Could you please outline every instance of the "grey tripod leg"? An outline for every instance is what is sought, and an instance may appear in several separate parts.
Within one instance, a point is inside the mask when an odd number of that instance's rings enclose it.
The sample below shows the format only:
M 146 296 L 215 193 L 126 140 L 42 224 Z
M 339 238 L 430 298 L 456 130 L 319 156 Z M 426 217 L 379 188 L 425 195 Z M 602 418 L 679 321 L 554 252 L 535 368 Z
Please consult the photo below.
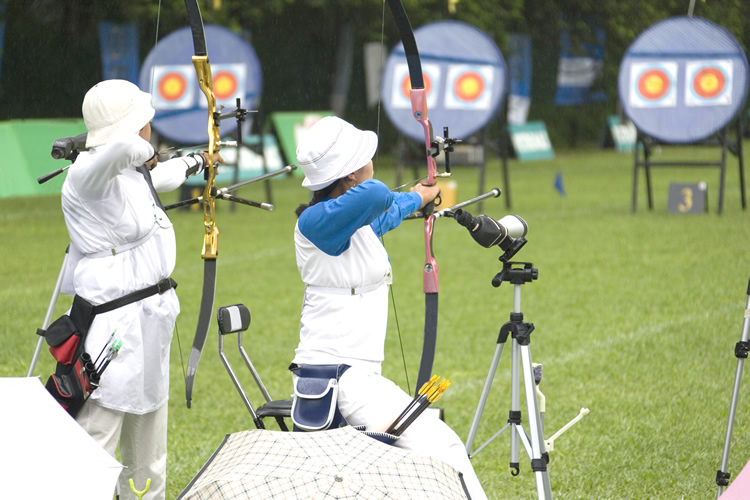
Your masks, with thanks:
M 531 332 L 535 329 L 532 323 L 523 323 L 523 315 L 521 311 L 521 283 L 514 283 L 514 307 L 509 322 L 501 327 L 494 356 L 490 368 L 470 430 L 466 445 L 466 450 L 471 459 L 510 426 L 511 435 L 510 466 L 512 476 L 519 474 L 519 452 L 521 443 L 531 461 L 532 469 L 535 475 L 538 500 L 552 500 L 551 484 L 547 467 L 548 459 L 543 433 L 543 425 L 536 393 L 536 383 L 529 345 Z M 471 450 L 502 351 L 510 333 L 511 339 L 511 406 L 508 423 L 472 454 Z M 529 423 L 529 434 L 522 428 L 522 421 L 520 390 L 521 379 L 523 377 Z
M 552 499 L 551 483 L 549 477 L 549 472 L 547 467 L 548 457 L 545 447 L 543 432 L 543 423 L 541 417 L 537 398 L 535 381 L 529 345 L 520 345 L 524 376 L 527 411 L 529 418 L 529 434 L 531 453 L 531 461 L 536 480 L 538 499 Z
M 39 335 L 38 341 L 27 373 L 27 377 L 32 377 L 43 344 L 45 339 L 43 334 L 49 326 L 54 312 L 62 284 L 67 263 L 69 255 L 69 245 L 66 249 L 63 261 L 53 292 L 42 326 L 37 332 Z
M 472 455 L 472 447 L 479 425 L 497 369 L 498 363 L 504 347 L 505 339 L 498 339 L 496 348 L 480 398 L 477 409 L 474 416 L 465 446 L 467 453 L 471 458 L 482 449 L 484 445 Z M 504 427 L 501 431 L 505 429 Z
M 747 291 L 748 298 L 747 299 L 742 330 L 741 339 L 735 346 L 735 355 L 738 359 L 734 385 L 730 408 L 726 434 L 720 470 L 717 471 L 716 482 L 718 486 L 717 500 L 722 493 L 723 488 L 729 484 L 730 473 L 726 472 L 728 464 L 729 453 L 734 419 L 736 411 L 739 391 L 744 361 L 748 356 L 748 351 L 750 351 L 750 342 L 747 341 L 750 336 L 750 282 L 749 280 Z

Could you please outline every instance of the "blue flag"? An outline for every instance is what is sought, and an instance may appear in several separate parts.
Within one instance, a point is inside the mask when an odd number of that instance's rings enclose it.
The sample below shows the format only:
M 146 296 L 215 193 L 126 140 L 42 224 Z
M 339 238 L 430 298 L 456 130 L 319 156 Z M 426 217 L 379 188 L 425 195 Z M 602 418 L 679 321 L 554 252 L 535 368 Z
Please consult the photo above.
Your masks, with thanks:
M 566 196 L 566 193 L 565 188 L 563 183 L 562 174 L 560 171 L 558 171 L 554 180 L 554 188 L 559 192 L 561 196 Z

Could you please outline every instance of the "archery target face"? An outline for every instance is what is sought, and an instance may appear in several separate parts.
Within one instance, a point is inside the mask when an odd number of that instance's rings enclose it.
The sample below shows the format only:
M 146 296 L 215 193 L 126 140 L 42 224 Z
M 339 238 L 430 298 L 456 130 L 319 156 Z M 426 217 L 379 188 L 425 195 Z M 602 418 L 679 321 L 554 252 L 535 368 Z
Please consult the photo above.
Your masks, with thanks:
M 676 84 L 677 80 L 677 63 L 662 61 L 660 62 L 632 63 L 630 72 L 630 98 L 629 102 L 631 106 L 640 108 L 647 107 L 674 107 L 677 102 Z
M 731 60 L 709 60 L 707 61 L 693 61 L 686 63 L 685 98 L 686 106 L 708 106 L 715 105 L 726 106 L 732 103 L 733 66 Z
M 152 93 L 152 102 L 156 112 L 152 124 L 155 131 L 168 140 L 181 144 L 196 144 L 206 142 L 206 115 L 208 103 L 198 81 L 195 67 L 191 61 L 194 54 L 192 31 L 189 26 L 177 30 L 162 39 L 148 54 L 141 67 L 138 83 L 140 89 Z M 262 90 L 262 75 L 259 61 L 251 45 L 240 36 L 224 27 L 205 24 L 205 36 L 211 63 L 212 88 L 218 110 L 222 105 L 226 111 L 235 109 L 239 97 L 243 109 L 256 109 Z M 219 124 L 222 137 L 236 131 L 237 120 L 225 119 Z
M 450 65 L 447 74 L 447 80 L 444 107 L 448 109 L 479 110 L 489 109 L 492 102 L 493 68 L 488 65 L 479 66 L 473 65 Z
M 217 106 L 223 104 L 227 107 L 234 106 L 238 97 L 242 98 L 244 95 L 246 66 L 242 64 L 217 64 L 212 66 L 213 88 L 217 103 Z M 207 108 L 207 103 L 205 99 L 201 101 L 202 107 Z
M 409 66 L 405 63 L 395 65 L 394 72 L 394 77 L 392 81 L 391 96 L 391 101 L 394 108 L 411 108 L 410 92 L 411 88 L 411 84 L 408 67 Z M 422 69 L 428 108 L 435 106 L 437 102 L 439 93 L 439 88 L 434 88 L 440 80 L 441 69 L 439 65 L 435 64 L 423 64 Z
M 192 107 L 194 103 L 195 88 L 197 84 L 194 74 L 194 68 L 189 65 L 169 65 L 165 66 L 155 66 L 153 70 L 152 104 L 155 110 L 163 109 L 167 110 L 172 109 L 186 109 Z
M 636 38 L 626 51 L 620 66 L 618 81 L 618 93 L 625 113 L 641 134 L 666 143 L 692 143 L 708 138 L 740 116 L 747 94 L 750 69 L 743 49 L 726 29 L 708 20 L 694 16 L 676 16 L 659 22 L 648 28 Z
M 502 54 L 493 40 L 482 30 L 463 22 L 451 20 L 431 23 L 413 30 L 418 49 L 425 83 L 428 118 L 434 129 L 444 131 L 444 127 L 449 127 L 449 136 L 464 140 L 484 127 L 496 117 L 502 105 L 506 90 L 507 68 Z M 404 135 L 418 142 L 425 141 L 423 126 L 412 116 L 412 105 L 409 93 L 407 58 L 402 43 L 397 43 L 385 63 L 381 81 L 381 94 L 383 98 L 383 107 L 394 126 Z
M 193 65 L 170 65 L 168 66 L 155 66 L 152 92 L 154 109 L 161 110 L 189 109 L 197 104 L 202 108 L 207 108 L 208 104 L 206 99 L 195 99 L 201 91 L 198 86 L 195 76 L 195 71 Z M 245 66 L 240 64 L 218 64 L 212 67 L 212 85 L 217 105 L 233 106 L 237 97 L 242 97 L 245 86 Z

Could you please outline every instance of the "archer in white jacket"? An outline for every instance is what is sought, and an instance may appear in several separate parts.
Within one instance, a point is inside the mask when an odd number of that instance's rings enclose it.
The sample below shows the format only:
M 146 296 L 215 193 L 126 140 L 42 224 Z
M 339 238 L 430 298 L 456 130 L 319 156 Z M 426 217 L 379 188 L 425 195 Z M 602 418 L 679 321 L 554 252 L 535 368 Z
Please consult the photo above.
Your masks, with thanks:
M 153 285 L 170 275 L 175 268 L 176 248 L 174 229 L 150 184 L 158 191 L 174 190 L 185 181 L 188 170 L 196 171 L 205 161 L 204 157 L 177 158 L 157 164 L 156 153 L 149 141 L 151 134 L 150 122 L 154 115 L 150 95 L 140 91 L 134 84 L 121 80 L 108 80 L 95 85 L 85 96 L 82 109 L 88 132 L 86 146 L 69 169 L 62 191 L 62 207 L 70 239 L 69 262 L 63 291 L 81 296 L 96 306 Z M 145 488 L 147 477 L 152 479 L 147 499 L 163 499 L 166 491 L 167 403 L 169 388 L 169 356 L 172 333 L 180 307 L 174 288 L 94 317 L 86 339 L 86 351 L 94 358 L 111 342 L 113 331 L 122 343 L 120 351 L 107 367 L 96 389 L 76 417 L 79 424 L 114 457 L 118 440 L 124 469 L 120 477 L 120 492 L 130 492 L 128 481 L 132 477 L 138 490 Z

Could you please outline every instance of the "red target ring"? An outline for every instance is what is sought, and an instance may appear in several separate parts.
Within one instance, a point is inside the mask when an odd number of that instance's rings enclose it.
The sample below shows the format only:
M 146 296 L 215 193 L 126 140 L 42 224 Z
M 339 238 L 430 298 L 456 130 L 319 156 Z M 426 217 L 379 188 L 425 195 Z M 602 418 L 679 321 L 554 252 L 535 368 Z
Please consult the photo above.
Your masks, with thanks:
M 667 94 L 670 88 L 670 82 L 669 77 L 665 71 L 657 68 L 653 68 L 643 72 L 638 79 L 637 85 L 639 94 L 645 99 L 650 100 L 656 100 L 660 99 Z
M 713 98 L 722 93 L 726 87 L 726 77 L 720 69 L 716 67 L 706 67 L 697 72 L 693 79 L 692 85 L 694 93 L 702 98 L 709 99 Z
M 463 101 L 475 101 L 485 92 L 485 80 L 479 73 L 472 71 L 461 75 L 454 81 L 454 92 L 457 98 Z
M 182 74 L 175 72 L 168 72 L 162 76 L 158 83 L 158 88 L 159 96 L 166 101 L 173 102 L 179 100 L 184 94 L 187 87 L 187 82 Z

